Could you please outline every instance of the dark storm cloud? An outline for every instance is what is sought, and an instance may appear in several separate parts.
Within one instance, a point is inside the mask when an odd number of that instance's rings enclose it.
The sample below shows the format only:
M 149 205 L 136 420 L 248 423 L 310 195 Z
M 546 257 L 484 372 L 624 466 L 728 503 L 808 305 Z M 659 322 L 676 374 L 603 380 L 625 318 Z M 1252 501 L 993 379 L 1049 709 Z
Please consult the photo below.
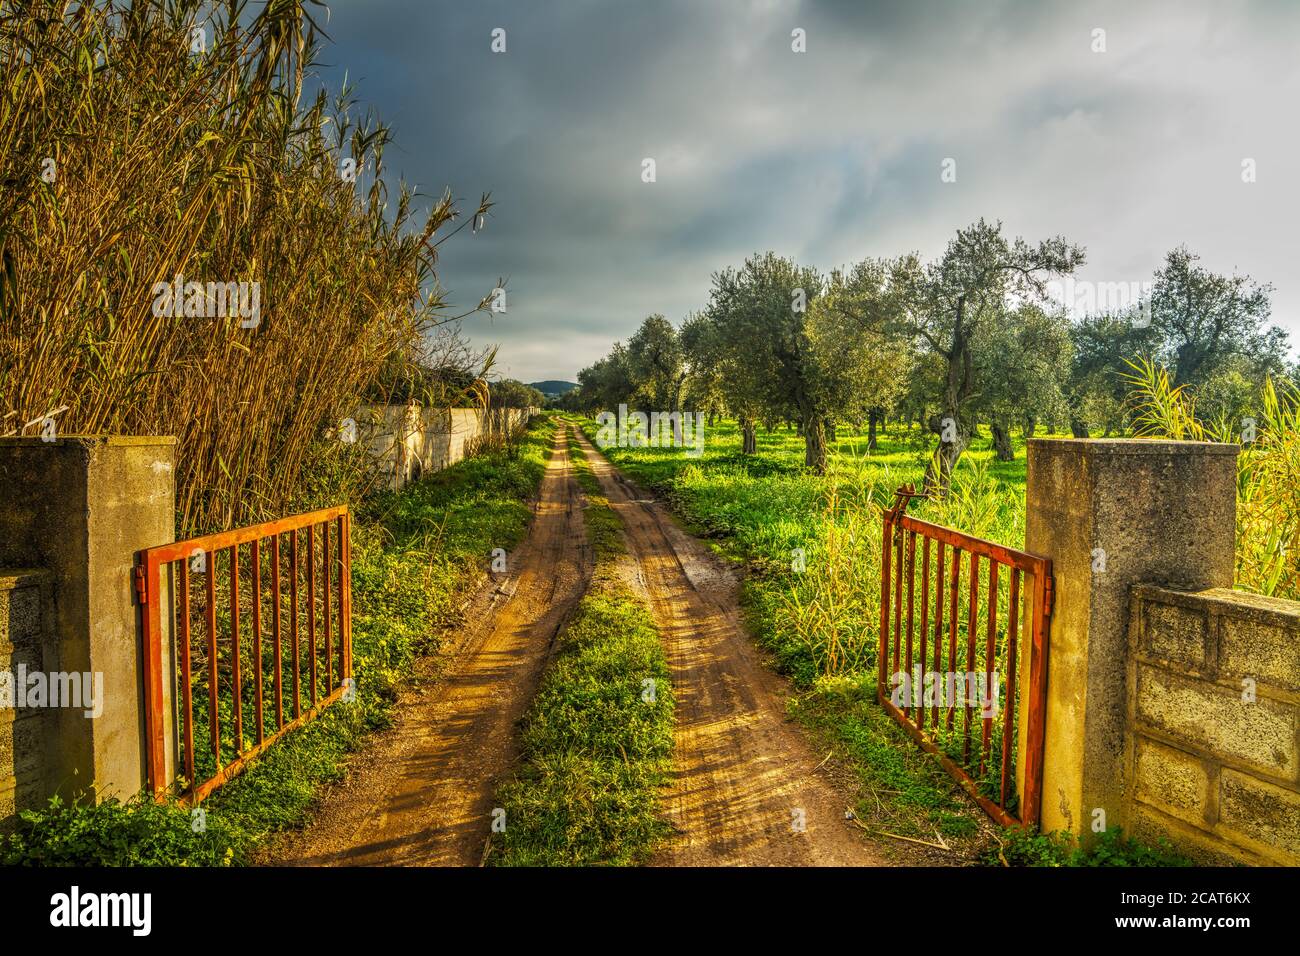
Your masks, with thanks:
M 1217 270 L 1241 269 L 1275 285 L 1274 318 L 1300 335 L 1300 291 L 1291 261 L 1299 191 L 1291 171 L 1300 135 L 1292 118 L 1300 84 L 1294 49 L 1300 34 L 1300 5 L 974 2 L 441 2 L 437 0 L 335 0 L 328 25 L 325 78 L 335 85 L 347 70 L 361 97 L 396 127 L 397 144 L 385 157 L 391 170 L 436 196 L 446 184 L 470 203 L 485 189 L 499 202 L 485 232 L 447 242 L 439 274 L 461 303 L 476 301 L 502 275 L 509 276 L 509 312 L 474 327 L 477 342 L 500 341 L 507 373 L 526 379 L 571 377 L 654 311 L 676 320 L 705 301 L 711 271 L 771 247 L 825 268 L 870 255 L 938 254 L 954 230 L 981 216 L 1003 219 L 1010 231 L 1033 238 L 1059 233 L 1089 246 L 1084 277 L 1099 281 L 1146 281 L 1170 247 L 1185 241 Z M 958 182 L 942 185 L 938 171 L 945 156 L 958 161 Z M 508 52 L 490 53 L 490 33 L 497 26 L 507 30 Z M 657 159 L 658 183 L 640 182 L 642 158 Z M 1239 180 L 1244 156 L 1259 162 L 1258 183 Z M 808 53 L 791 53 L 790 30 L 806 29 Z M 1107 53 L 1091 52 L 1093 28 L 1106 29 Z

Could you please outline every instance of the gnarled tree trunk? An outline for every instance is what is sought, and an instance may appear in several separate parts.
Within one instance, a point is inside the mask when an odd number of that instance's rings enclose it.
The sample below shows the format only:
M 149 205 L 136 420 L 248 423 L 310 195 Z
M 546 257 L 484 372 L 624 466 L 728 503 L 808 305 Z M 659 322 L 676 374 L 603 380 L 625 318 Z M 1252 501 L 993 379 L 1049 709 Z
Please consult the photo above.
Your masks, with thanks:
M 1014 449 L 1010 432 L 1004 423 L 995 420 L 991 425 L 993 446 L 997 460 L 1002 461 L 1012 461 L 1014 457 Z
M 939 443 L 927 466 L 923 487 L 926 494 L 938 498 L 946 497 L 950 489 L 952 477 L 957 462 L 969 443 L 970 435 L 969 427 L 960 418 L 955 408 L 944 414 L 932 416 L 928 423 L 929 430 L 939 436 Z

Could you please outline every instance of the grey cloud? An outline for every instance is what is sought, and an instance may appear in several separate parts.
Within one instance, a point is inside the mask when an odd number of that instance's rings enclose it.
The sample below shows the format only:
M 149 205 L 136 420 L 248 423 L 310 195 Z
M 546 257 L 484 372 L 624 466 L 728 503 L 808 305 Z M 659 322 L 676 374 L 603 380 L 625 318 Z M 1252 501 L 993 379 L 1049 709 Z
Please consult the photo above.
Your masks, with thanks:
M 1085 279 L 1146 280 L 1169 248 L 1185 241 L 1217 269 L 1239 268 L 1275 285 L 1274 319 L 1300 337 L 1300 285 L 1290 261 L 1300 190 L 1290 173 L 1300 134 L 1290 119 L 1300 86 L 1294 50 L 1300 6 L 1286 4 L 962 2 L 769 2 L 563 3 L 336 0 L 330 20 L 325 79 L 335 85 L 347 69 L 361 96 L 396 126 L 398 148 L 387 155 L 390 170 L 437 196 L 446 183 L 470 202 L 489 189 L 499 203 L 485 233 L 460 236 L 443 246 L 441 280 L 467 304 L 509 275 L 510 312 L 472 327 L 476 342 L 500 342 L 503 367 L 521 379 L 570 378 L 653 311 L 677 319 L 705 302 L 710 272 L 769 247 L 826 268 L 870 255 L 941 252 L 953 230 L 980 216 L 1004 219 L 1009 230 L 1032 238 L 1060 233 L 1089 246 Z M 1246 155 L 1259 160 L 1259 183 L 1242 185 L 1238 165 Z M 508 54 L 489 53 L 489 32 L 498 25 L 508 30 Z M 808 31 L 808 54 L 791 54 L 788 35 L 796 25 Z M 958 160 L 958 183 L 939 183 L 939 162 L 949 155 Z M 658 183 L 640 183 L 640 160 L 658 160 Z M 1092 28 L 1107 29 L 1108 53 L 1089 51 Z

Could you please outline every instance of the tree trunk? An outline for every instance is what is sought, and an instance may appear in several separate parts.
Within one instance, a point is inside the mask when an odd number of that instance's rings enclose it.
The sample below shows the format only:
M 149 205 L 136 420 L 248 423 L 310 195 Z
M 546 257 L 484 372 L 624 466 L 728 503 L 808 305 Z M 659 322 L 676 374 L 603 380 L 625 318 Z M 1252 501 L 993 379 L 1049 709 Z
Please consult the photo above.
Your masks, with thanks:
M 747 417 L 742 415 L 739 422 L 742 430 L 742 453 L 747 455 L 756 453 L 756 441 L 755 426 L 752 420 Z
M 1006 462 L 1014 460 L 1014 450 L 1010 432 L 1004 423 L 995 420 L 991 425 L 994 449 L 997 460 Z
M 1073 438 L 1086 438 L 1090 437 L 1087 425 L 1079 418 L 1071 416 L 1070 421 L 1070 427 Z
M 969 442 L 969 432 L 953 408 L 942 415 L 933 415 L 928 424 L 929 429 L 939 437 L 939 443 L 927 466 L 922 489 L 928 495 L 942 499 L 950 492 L 952 476 L 957 463 Z M 945 428 L 944 422 L 950 419 L 954 424 L 951 430 Z
M 951 348 L 944 354 L 947 366 L 941 412 L 929 419 L 928 428 L 939 436 L 939 444 L 927 467 L 924 483 L 925 494 L 939 498 L 946 497 L 950 491 L 952 475 L 957 463 L 968 444 L 972 433 L 972 425 L 962 419 L 962 409 L 974 392 L 974 362 L 971 344 L 972 329 L 966 325 L 966 302 L 964 294 L 958 298 L 954 320 Z
M 812 412 L 803 424 L 802 430 L 805 440 L 805 465 L 819 474 L 825 474 L 827 457 L 825 424 L 822 418 Z
M 961 449 L 958 443 L 941 441 L 927 466 L 923 487 L 925 494 L 940 498 L 946 497 L 951 487 L 952 475 L 961 454 Z
M 1027 416 L 1024 421 L 1024 436 L 1026 440 L 1033 438 L 1036 432 L 1037 422 L 1036 418 L 1032 416 Z
M 877 435 L 877 426 L 882 416 L 877 408 L 871 408 L 868 414 L 868 450 L 876 450 L 878 446 Z

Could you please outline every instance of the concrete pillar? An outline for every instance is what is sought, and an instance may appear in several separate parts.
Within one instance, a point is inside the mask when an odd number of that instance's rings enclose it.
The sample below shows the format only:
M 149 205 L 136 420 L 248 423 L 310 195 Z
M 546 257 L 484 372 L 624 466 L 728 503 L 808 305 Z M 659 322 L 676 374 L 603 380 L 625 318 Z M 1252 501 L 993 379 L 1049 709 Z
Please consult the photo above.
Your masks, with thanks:
M 0 438 L 0 566 L 45 569 L 51 578 L 54 608 L 52 619 L 54 660 L 44 662 L 49 670 L 102 676 L 101 713 L 87 718 L 81 707 L 51 710 L 44 759 L 47 789 L 65 796 L 80 795 L 132 797 L 145 784 L 142 651 L 132 572 L 137 550 L 175 540 L 174 437 L 67 436 L 51 441 L 34 438 Z M 164 681 L 164 700 L 170 714 L 172 682 Z M 171 667 L 171 647 L 164 645 L 164 667 Z
M 0 568 L 0 670 L 7 670 L 12 677 L 25 670 L 46 672 L 49 668 L 46 662 L 54 658 L 52 631 L 49 625 L 53 604 L 48 572 L 38 569 Z M 43 807 L 47 798 L 44 769 L 44 753 L 49 736 L 46 732 L 48 713 L 44 708 L 20 708 L 10 686 L 4 708 L 0 706 L 0 828 L 5 827 L 3 819 L 18 811 Z
M 1237 445 L 1126 439 L 1033 439 L 1028 442 L 1026 550 L 1052 559 L 1055 584 L 1054 609 L 1050 627 L 1042 808 L 1042 829 L 1092 833 L 1095 810 L 1104 810 L 1106 828 L 1123 825 L 1124 753 L 1130 586 L 1149 582 L 1183 590 L 1233 586 L 1234 576 Z

